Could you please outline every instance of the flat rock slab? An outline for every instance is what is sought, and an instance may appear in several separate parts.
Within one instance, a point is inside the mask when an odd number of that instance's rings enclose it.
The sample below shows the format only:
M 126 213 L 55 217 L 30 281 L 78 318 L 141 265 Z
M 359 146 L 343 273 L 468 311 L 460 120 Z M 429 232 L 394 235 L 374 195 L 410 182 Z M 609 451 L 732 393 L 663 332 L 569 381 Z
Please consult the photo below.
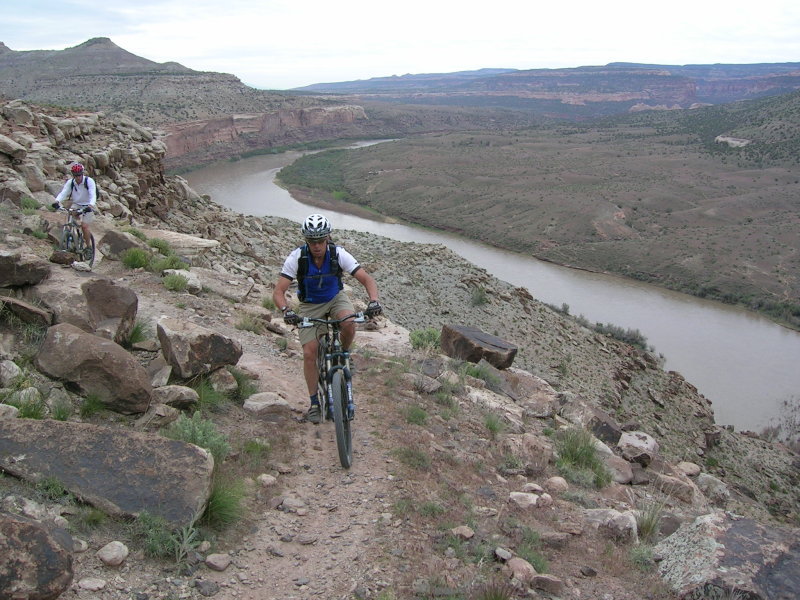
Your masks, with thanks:
M 795 600 L 800 586 L 800 530 L 762 524 L 744 517 L 735 517 L 720 511 L 698 517 L 694 522 L 682 525 L 677 531 L 660 542 L 653 550 L 665 558 L 659 565 L 660 574 L 681 598 L 735 597 L 734 591 L 743 598 L 758 600 Z
M 441 332 L 441 346 L 444 353 L 450 357 L 475 363 L 485 360 L 498 369 L 504 369 L 511 366 L 517 352 L 517 347 L 506 340 L 482 331 L 475 327 L 463 325 L 444 325 Z
M 32 483 L 47 478 L 57 479 L 76 497 L 114 516 L 132 518 L 144 511 L 163 518 L 172 526 L 181 527 L 192 523 L 202 514 L 210 494 L 213 459 L 210 453 L 194 445 L 165 438 L 159 435 L 91 424 L 29 419 L 0 419 L 0 469 Z

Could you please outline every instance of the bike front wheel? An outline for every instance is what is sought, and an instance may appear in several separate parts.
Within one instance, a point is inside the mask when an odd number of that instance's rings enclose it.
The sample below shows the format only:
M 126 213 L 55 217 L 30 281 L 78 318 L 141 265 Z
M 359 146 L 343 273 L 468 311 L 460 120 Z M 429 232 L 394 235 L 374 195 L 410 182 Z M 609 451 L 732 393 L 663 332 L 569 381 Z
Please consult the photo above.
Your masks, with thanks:
M 70 226 L 66 225 L 62 227 L 60 237 L 59 250 L 70 252 L 75 252 L 75 236 L 73 228 Z
M 342 467 L 346 469 L 352 465 L 352 455 L 351 422 L 348 418 L 347 411 L 348 395 L 348 387 L 349 383 L 341 370 L 338 370 L 333 374 L 331 386 L 331 393 L 333 405 L 333 412 L 338 452 Z
M 81 235 L 80 239 L 82 248 L 80 250 L 79 254 L 83 261 L 89 264 L 90 268 L 93 265 L 95 257 L 95 242 L 93 234 L 90 236 L 89 243 L 86 242 L 85 238 Z

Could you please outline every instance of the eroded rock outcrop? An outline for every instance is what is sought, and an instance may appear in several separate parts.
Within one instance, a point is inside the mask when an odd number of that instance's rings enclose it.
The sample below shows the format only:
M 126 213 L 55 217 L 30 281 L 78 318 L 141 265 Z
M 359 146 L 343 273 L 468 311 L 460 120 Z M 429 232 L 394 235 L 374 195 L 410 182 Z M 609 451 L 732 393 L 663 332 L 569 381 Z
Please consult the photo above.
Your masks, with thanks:
M 133 356 L 113 341 L 87 333 L 74 325 L 63 323 L 49 328 L 41 347 L 35 358 L 37 369 L 51 377 L 74 383 L 86 394 L 95 394 L 107 408 L 125 414 L 145 413 L 149 405 L 152 392 L 151 383 L 146 371 Z
M 33 483 L 46 478 L 56 480 L 75 496 L 111 515 L 132 518 L 144 511 L 163 518 L 176 528 L 191 524 L 202 514 L 209 496 L 214 462 L 210 453 L 192 444 L 169 439 L 159 435 L 133 431 L 123 428 L 90 424 L 26 419 L 0 419 L 0 469 Z
M 683 526 L 656 546 L 655 550 L 663 559 L 660 563 L 659 572 L 681 598 L 713 597 L 733 597 L 737 594 L 756 600 L 789 600 L 795 598 L 800 587 L 800 531 L 765 526 L 750 519 L 737 517 L 727 513 L 717 512 L 696 518 L 692 523 Z
M 59 597 L 71 584 L 73 577 L 72 550 L 72 539 L 66 531 L 51 527 L 47 527 L 38 521 L 22 516 L 0 511 L 0 596 L 0 600 L 13 600 L 19 598 L 30 600 L 51 600 Z

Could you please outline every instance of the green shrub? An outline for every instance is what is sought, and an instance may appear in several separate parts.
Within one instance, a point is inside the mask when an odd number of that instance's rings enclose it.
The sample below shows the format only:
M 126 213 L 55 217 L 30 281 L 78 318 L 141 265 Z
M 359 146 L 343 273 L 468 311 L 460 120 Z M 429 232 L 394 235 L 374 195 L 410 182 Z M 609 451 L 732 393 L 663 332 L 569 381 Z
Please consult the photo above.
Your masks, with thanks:
M 214 529 L 221 529 L 238 521 L 244 513 L 243 501 L 245 489 L 242 481 L 221 476 L 218 472 L 214 478 L 208 504 L 201 520 L 205 524 Z
M 133 344 L 144 341 L 144 340 L 148 339 L 148 334 L 150 327 L 149 321 L 137 319 L 136 320 L 127 338 L 123 341 L 122 345 L 126 348 L 131 348 Z
M 653 551 L 652 547 L 645 544 L 640 544 L 629 549 L 629 558 L 632 564 L 639 570 L 645 572 L 650 572 L 654 570 L 655 566 Z
M 61 398 L 54 402 L 51 407 L 51 415 L 54 420 L 63 421 L 67 421 L 72 416 L 73 410 L 72 403 L 67 399 Z
M 127 267 L 132 269 L 143 268 L 147 268 L 151 259 L 151 254 L 142 248 L 130 248 L 121 253 L 121 262 Z
M 269 443 L 258 439 L 246 440 L 242 447 L 242 453 L 246 456 L 257 461 L 263 460 L 269 457 L 271 451 L 271 447 Z
M 18 410 L 18 418 L 22 418 L 35 419 L 39 420 L 44 418 L 47 412 L 47 406 L 42 397 L 38 395 L 34 398 L 25 398 L 19 402 L 17 406 Z
M 45 477 L 36 483 L 35 487 L 36 491 L 46 499 L 52 502 L 58 502 L 66 497 L 70 502 L 73 498 L 64 484 L 56 477 L 48 476 L 50 477 Z
M 492 438 L 496 437 L 499 434 L 503 431 L 505 427 L 504 423 L 503 418 L 494 413 L 487 413 L 485 416 L 484 423 L 487 429 L 490 433 Z
M 38 239 L 42 240 L 47 239 L 48 235 L 44 231 L 34 230 L 30 232 L 30 235 Z
M 104 524 L 107 521 L 108 517 L 104 512 L 94 507 L 88 506 L 80 506 L 78 511 L 77 518 L 71 522 L 75 524 L 76 529 L 83 532 L 87 532 L 97 528 Z
M 81 418 L 88 418 L 105 409 L 105 406 L 98 394 L 90 393 L 86 397 L 81 404 L 79 411 Z
M 431 327 L 423 329 L 411 331 L 409 337 L 413 349 L 428 349 L 435 350 L 440 347 L 440 342 L 441 334 L 440 330 Z
M 188 285 L 188 278 L 180 274 L 173 273 L 163 277 L 163 284 L 166 289 L 170 291 L 179 292 L 185 291 Z
M 640 510 L 636 512 L 636 520 L 639 537 L 641 541 L 648 542 L 655 540 L 658 535 L 660 528 L 662 519 L 666 505 L 664 501 L 655 500 L 651 500 L 644 505 Z
M 446 512 L 446 509 L 440 504 L 434 501 L 427 501 L 422 503 L 419 507 L 418 511 L 421 516 L 429 518 L 435 518 L 440 516 Z
M 25 196 L 21 200 L 21 208 L 24 210 L 28 210 L 35 211 L 39 209 L 41 205 L 38 201 L 33 198 Z
M 258 389 L 252 378 L 244 372 L 234 367 L 228 367 L 228 370 L 237 382 L 237 388 L 233 395 L 233 399 L 239 402 L 243 402 L 248 398 L 258 391 Z
M 601 488 L 611 483 L 611 475 L 599 456 L 591 433 L 581 428 L 569 428 L 558 432 L 556 436 L 556 446 L 558 457 L 556 465 L 563 476 L 574 483 L 581 485 Z
M 175 555 L 175 546 L 172 532 L 164 518 L 150 513 L 143 510 L 131 525 L 131 537 L 137 542 L 141 544 L 145 556 L 152 558 L 167 558 Z
M 410 405 L 404 410 L 407 423 L 423 426 L 426 423 L 428 415 L 424 408 L 418 405 Z
M 517 548 L 517 554 L 528 562 L 536 569 L 537 573 L 547 573 L 548 569 L 548 563 L 546 559 L 540 552 L 541 546 L 541 537 L 539 533 L 529 527 L 523 526 L 521 533 L 521 541 Z
M 173 255 L 166 256 L 152 260 L 148 268 L 152 272 L 160 274 L 169 269 L 176 270 L 189 270 L 189 265 L 176 255 L 172 254 Z
M 477 600 L 514 600 L 517 596 L 517 591 L 514 586 L 507 582 L 501 580 L 480 585 L 475 592 L 470 598 Z
M 198 395 L 198 411 L 215 411 L 228 401 L 228 397 L 222 392 L 215 389 L 206 377 L 202 376 L 196 378 L 191 382 L 190 387 L 196 391 Z
M 261 306 L 268 310 L 276 310 L 277 308 L 272 297 L 270 296 L 264 296 L 261 301 Z
M 471 297 L 471 305 L 474 307 L 486 304 L 490 301 L 489 300 L 488 295 L 485 288 L 481 286 L 473 289 Z
M 493 391 L 500 391 L 502 384 L 502 379 L 493 371 L 491 367 L 486 364 L 479 364 L 465 363 L 463 370 L 464 374 L 480 379 L 485 382 L 488 388 Z
M 404 447 L 394 449 L 393 454 L 399 461 L 408 466 L 418 470 L 428 470 L 431 464 L 431 460 L 428 454 L 418 448 Z
M 217 431 L 216 426 L 209 420 L 204 419 L 198 410 L 190 419 L 182 413 L 178 419 L 163 431 L 163 435 L 171 439 L 183 441 L 197 445 L 210 451 L 214 458 L 216 465 L 220 465 L 224 460 L 230 451 L 230 446 L 225 435 Z
M 173 252 L 168 242 L 165 240 L 157 238 L 151 238 L 147 240 L 147 244 L 152 247 L 158 250 L 161 255 L 165 256 L 169 256 L 173 254 Z
M 236 329 L 248 331 L 261 335 L 264 331 L 264 325 L 262 321 L 253 315 L 247 314 L 243 314 L 238 320 L 235 325 Z
M 129 226 L 122 228 L 122 231 L 130 234 L 142 241 L 147 241 L 146 235 L 138 229 L 134 227 Z

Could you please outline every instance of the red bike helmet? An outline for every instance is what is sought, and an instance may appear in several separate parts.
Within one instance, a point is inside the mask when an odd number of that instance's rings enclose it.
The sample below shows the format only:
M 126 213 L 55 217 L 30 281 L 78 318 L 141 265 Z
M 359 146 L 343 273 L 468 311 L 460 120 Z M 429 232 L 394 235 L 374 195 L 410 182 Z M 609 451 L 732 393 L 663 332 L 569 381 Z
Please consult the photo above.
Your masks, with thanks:
M 71 169 L 71 173 L 74 175 L 82 175 L 84 172 L 84 167 L 81 163 L 76 163 L 72 165 Z

